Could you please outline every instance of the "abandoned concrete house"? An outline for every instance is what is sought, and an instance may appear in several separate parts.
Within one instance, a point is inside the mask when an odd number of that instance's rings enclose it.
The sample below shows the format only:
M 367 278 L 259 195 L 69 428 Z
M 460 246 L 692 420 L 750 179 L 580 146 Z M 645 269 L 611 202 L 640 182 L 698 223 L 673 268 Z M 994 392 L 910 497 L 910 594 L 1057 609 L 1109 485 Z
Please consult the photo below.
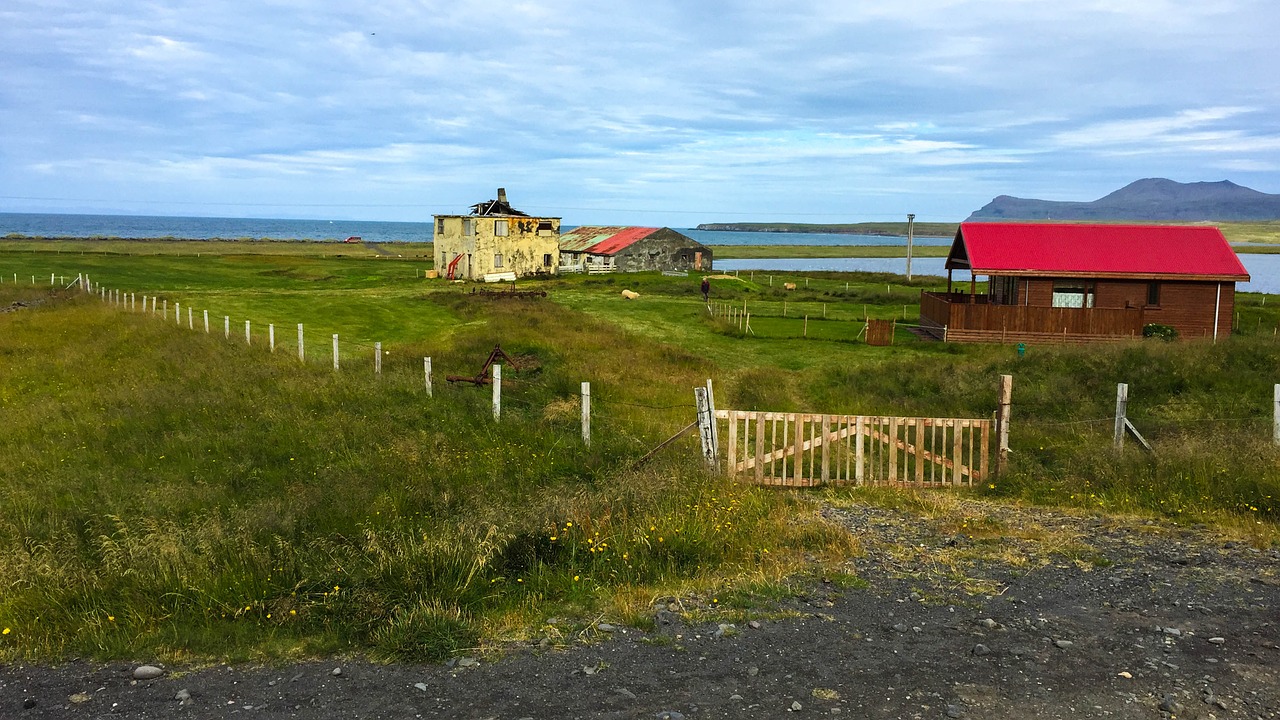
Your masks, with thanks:
M 597 273 L 653 271 L 709 271 L 712 267 L 712 251 L 691 238 L 669 228 L 602 226 L 582 226 L 560 236 L 560 271 Z
M 434 240 L 435 263 L 442 276 L 451 279 L 488 280 L 512 279 L 533 274 L 556 274 L 559 263 L 559 217 L 534 217 L 513 208 L 508 202 L 505 189 L 499 187 L 497 199 L 474 204 L 469 215 L 435 215 Z

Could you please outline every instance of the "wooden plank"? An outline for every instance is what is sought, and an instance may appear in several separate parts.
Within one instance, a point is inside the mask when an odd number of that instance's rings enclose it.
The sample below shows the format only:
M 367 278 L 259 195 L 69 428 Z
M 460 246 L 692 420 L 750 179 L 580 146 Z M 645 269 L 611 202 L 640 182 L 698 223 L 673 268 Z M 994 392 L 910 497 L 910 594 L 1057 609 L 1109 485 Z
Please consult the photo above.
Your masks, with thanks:
M 790 436 L 790 425 L 791 415 L 784 415 L 783 438 L 783 447 L 775 451 L 782 453 L 781 460 L 781 473 L 777 476 L 783 478 L 788 477 L 787 454 L 787 446 Z
M 963 432 L 961 424 L 958 420 L 953 426 L 953 440 L 952 467 L 953 471 L 952 484 L 957 486 L 961 484 L 962 468 L 960 460 L 962 455 Z
M 773 415 L 771 425 L 770 459 L 769 472 L 770 477 L 776 477 L 776 469 L 777 459 L 773 457 L 773 452 L 777 447 L 777 434 L 778 430 L 777 423 L 778 419 L 775 413 Z
M 924 437 L 924 422 L 922 418 L 917 418 L 915 424 L 915 438 L 916 442 L 914 454 L 915 472 L 915 480 L 917 484 L 922 484 L 924 480 L 924 466 L 925 460 Z
M 866 418 L 857 415 L 856 422 L 854 472 L 855 484 L 860 486 L 864 484 L 866 479 L 865 474 L 865 434 Z
M 728 416 L 729 423 L 728 464 L 731 474 L 741 473 L 741 469 L 737 463 L 737 429 L 739 418 L 742 413 L 739 411 L 729 411 Z
M 795 465 L 792 469 L 791 479 L 795 481 L 796 486 L 800 487 L 800 475 L 804 473 L 804 415 L 795 415 L 796 423 L 796 440 L 795 455 L 791 457 Z
M 758 417 L 756 422 L 755 435 L 755 454 L 754 452 L 756 482 L 763 482 L 764 476 L 764 463 L 761 461 L 764 456 L 764 423 L 762 419 Z
M 825 415 L 818 415 L 818 423 L 821 428 L 821 433 L 823 438 L 821 454 L 821 484 L 825 485 L 829 483 L 830 479 L 830 457 L 829 448 L 830 444 L 828 441 L 830 437 L 829 428 L 829 417 Z
M 890 482 L 896 483 L 900 481 L 898 474 L 898 443 L 899 425 L 897 416 L 889 418 L 889 435 L 891 440 L 888 445 L 889 455 L 888 478 Z

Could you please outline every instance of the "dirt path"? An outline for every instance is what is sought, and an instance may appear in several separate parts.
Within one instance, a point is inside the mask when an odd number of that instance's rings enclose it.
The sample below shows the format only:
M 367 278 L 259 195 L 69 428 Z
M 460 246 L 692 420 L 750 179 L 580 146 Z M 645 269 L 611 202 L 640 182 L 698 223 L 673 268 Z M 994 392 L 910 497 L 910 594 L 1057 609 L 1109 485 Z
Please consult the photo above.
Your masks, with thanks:
M 818 716 L 869 718 L 1280 718 L 1280 550 L 1261 551 L 1192 529 L 963 502 L 938 512 L 850 506 L 822 511 L 858 534 L 866 555 L 850 562 L 867 586 L 844 589 L 822 584 L 783 605 L 797 616 L 723 629 L 714 623 L 687 624 L 663 602 L 655 608 L 659 631 L 649 634 L 621 627 L 592 630 L 601 642 L 517 650 L 496 662 L 464 660 L 451 666 L 380 666 L 337 660 L 274 668 L 221 666 L 134 682 L 132 665 L 0 666 L 0 718 L 501 718 L 768 718 Z

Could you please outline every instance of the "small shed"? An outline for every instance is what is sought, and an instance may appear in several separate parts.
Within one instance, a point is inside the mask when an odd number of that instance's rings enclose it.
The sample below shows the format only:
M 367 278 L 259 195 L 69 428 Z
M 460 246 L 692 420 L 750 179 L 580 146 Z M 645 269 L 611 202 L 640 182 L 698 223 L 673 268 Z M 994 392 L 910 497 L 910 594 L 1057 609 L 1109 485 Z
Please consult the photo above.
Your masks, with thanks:
M 592 273 L 657 271 L 703 271 L 712 269 L 712 250 L 691 238 L 670 228 L 622 226 L 582 226 L 560 235 L 560 272 L 584 271 Z
M 924 292 L 921 297 L 921 325 L 940 339 L 963 342 L 1092 341 L 1141 336 L 1145 325 L 1156 323 L 1174 327 L 1182 338 L 1221 338 L 1230 334 L 1233 315 L 1235 283 L 1248 281 L 1250 276 L 1218 228 L 1210 226 L 972 222 L 960 224 L 947 258 L 948 286 L 946 293 Z M 956 270 L 969 271 L 969 291 L 955 290 L 952 273 Z M 988 286 L 980 293 L 977 287 L 978 276 L 986 276 Z

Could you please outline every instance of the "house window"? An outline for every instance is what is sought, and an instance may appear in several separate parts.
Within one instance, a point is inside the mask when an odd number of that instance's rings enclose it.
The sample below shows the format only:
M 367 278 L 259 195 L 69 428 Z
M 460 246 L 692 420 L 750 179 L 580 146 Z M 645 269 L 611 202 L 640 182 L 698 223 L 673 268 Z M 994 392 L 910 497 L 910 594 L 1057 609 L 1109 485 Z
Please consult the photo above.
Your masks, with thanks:
M 436 234 L 443 235 L 444 231 L 444 218 L 438 218 L 436 222 Z
M 1071 308 L 1092 308 L 1094 304 L 1094 296 L 1091 288 L 1084 281 L 1055 281 L 1053 286 L 1052 307 Z
M 503 268 L 503 258 L 502 254 L 494 254 L 494 268 Z
M 463 227 L 463 235 L 468 237 L 475 236 L 475 219 L 462 219 Z
M 554 230 L 551 220 L 540 220 L 537 225 L 537 235 L 549 235 L 553 234 Z
M 552 254 L 548 253 L 543 255 L 543 267 L 551 267 L 552 263 Z
M 1160 283 L 1156 282 L 1151 282 L 1148 284 L 1147 295 L 1147 305 L 1152 306 L 1160 306 Z
M 504 237 L 508 236 L 509 222 L 508 220 L 496 220 L 494 226 L 494 235 L 497 237 Z
M 992 277 L 989 283 L 989 288 L 993 304 L 1016 304 L 1017 290 L 1017 277 Z

